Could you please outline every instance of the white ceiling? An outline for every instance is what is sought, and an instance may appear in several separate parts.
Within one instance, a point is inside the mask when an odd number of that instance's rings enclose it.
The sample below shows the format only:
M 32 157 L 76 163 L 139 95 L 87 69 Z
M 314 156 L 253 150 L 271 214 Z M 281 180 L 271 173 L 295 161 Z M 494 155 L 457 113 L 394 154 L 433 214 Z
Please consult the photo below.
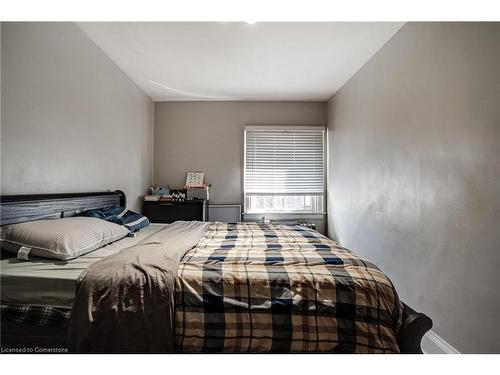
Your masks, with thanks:
M 155 101 L 202 100 L 327 100 L 351 77 L 402 27 L 403 23 L 362 22 L 348 23 L 342 22 L 320 23 L 259 23 L 251 24 L 236 22 L 177 23 L 173 22 L 92 22 L 78 24 L 83 31 Z

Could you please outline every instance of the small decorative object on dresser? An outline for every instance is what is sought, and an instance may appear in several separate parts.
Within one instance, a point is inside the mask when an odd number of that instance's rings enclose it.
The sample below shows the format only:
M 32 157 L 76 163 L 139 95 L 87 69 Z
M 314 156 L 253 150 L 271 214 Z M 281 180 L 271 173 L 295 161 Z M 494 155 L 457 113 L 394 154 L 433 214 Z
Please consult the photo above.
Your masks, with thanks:
M 186 198 L 186 190 L 184 189 L 171 189 L 170 193 L 171 199 L 171 201 L 176 202 L 181 202 L 185 200 Z
M 163 187 L 155 185 L 153 186 L 151 186 L 149 190 L 151 195 L 165 195 L 169 194 L 169 188 L 167 187 Z
M 204 187 L 204 173 L 202 172 L 188 172 L 187 174 L 185 186 L 188 187 Z

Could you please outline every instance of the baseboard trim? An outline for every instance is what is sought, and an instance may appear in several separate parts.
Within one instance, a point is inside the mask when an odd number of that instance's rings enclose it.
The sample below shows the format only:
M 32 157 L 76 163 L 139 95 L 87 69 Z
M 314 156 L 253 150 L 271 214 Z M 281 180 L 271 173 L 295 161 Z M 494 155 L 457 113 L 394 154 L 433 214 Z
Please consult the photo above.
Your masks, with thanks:
M 426 333 L 422 339 L 421 345 L 422 351 L 426 354 L 460 354 L 460 352 L 453 347 L 440 337 L 431 330 Z

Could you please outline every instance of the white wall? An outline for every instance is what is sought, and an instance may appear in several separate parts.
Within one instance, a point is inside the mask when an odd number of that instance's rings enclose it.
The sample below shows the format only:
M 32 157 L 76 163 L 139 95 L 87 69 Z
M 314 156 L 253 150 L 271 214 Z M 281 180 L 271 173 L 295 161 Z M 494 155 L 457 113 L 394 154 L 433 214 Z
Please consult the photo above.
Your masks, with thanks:
M 210 203 L 242 203 L 243 159 L 243 130 L 245 125 L 254 124 L 281 125 L 326 125 L 326 107 L 324 102 L 283 102 L 233 101 L 231 102 L 155 102 L 155 139 L 154 180 L 156 184 L 175 186 L 184 186 L 187 171 L 204 171 L 207 183 L 212 184 Z M 322 231 L 324 227 L 323 221 L 317 223 Z
M 254 124 L 283 125 L 326 125 L 326 110 L 325 103 L 313 102 L 157 102 L 155 114 L 155 154 L 154 181 L 158 184 L 169 184 L 173 186 L 184 186 L 187 171 L 198 170 L 204 171 L 207 182 L 212 184 L 211 199 L 212 203 L 241 203 L 242 195 L 243 140 L 243 129 L 245 125 Z
M 433 331 L 461 352 L 500 352 L 500 337 L 498 329 L 498 312 L 500 308 L 500 124 L 499 120 L 500 86 L 500 23 L 410 23 L 403 27 L 328 103 L 330 139 L 329 218 L 329 233 L 344 245 L 378 264 L 394 283 L 401 298 L 411 306 L 429 315 L 434 321 Z
M 73 23 L 4 23 L 2 25 L 2 67 L 1 194 L 77 192 L 119 189 L 126 191 L 130 208 L 140 209 L 140 197 L 152 182 L 152 166 L 154 111 L 154 103 Z

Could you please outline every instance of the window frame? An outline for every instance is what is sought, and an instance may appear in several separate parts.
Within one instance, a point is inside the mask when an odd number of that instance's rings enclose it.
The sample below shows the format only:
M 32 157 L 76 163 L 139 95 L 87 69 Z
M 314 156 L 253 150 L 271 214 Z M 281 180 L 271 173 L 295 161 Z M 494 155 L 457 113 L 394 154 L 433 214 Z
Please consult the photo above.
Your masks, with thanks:
M 322 125 L 245 125 L 243 133 L 243 196 L 243 215 L 249 217 L 260 218 L 261 216 L 272 217 L 291 217 L 295 216 L 304 217 L 324 217 L 326 214 L 327 206 L 327 178 L 328 162 L 327 147 L 328 129 Z M 272 131 L 275 130 L 285 131 L 306 130 L 321 130 L 323 134 L 323 145 L 322 149 L 323 155 L 323 192 L 322 196 L 323 204 L 323 212 L 293 211 L 271 212 L 248 212 L 247 209 L 246 175 L 247 167 L 247 160 L 246 156 L 247 152 L 247 130 L 262 130 L 264 129 Z

